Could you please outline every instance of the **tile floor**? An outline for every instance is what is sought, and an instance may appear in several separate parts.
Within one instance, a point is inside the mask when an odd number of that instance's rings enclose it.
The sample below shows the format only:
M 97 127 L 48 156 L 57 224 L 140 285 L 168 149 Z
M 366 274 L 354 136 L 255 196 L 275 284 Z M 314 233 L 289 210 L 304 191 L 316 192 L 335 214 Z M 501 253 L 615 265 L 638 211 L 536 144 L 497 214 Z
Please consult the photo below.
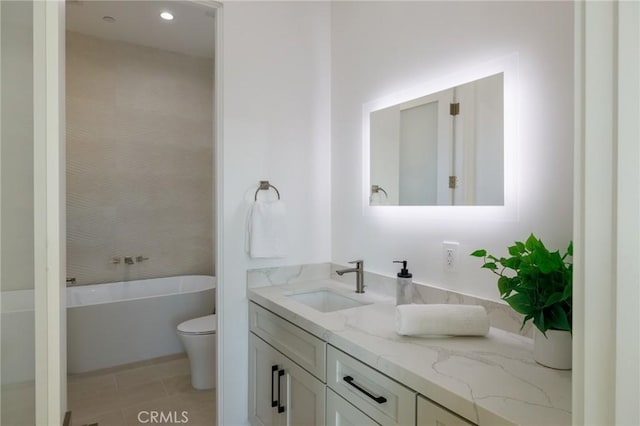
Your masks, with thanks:
M 196 391 L 191 386 L 188 359 L 183 355 L 167 357 L 100 371 L 68 376 L 68 409 L 72 411 L 72 426 L 97 423 L 101 426 L 134 426 L 143 424 L 166 425 L 182 424 L 188 426 L 215 426 L 216 412 L 216 390 Z M 167 423 L 159 423 L 162 414 Z M 150 418 L 154 412 L 159 413 L 155 419 Z

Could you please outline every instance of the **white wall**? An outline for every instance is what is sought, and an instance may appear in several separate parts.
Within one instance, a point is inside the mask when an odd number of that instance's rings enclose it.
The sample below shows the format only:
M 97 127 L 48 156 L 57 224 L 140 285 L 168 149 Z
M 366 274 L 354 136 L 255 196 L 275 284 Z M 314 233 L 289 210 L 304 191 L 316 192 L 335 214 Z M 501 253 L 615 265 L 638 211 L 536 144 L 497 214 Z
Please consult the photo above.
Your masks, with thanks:
M 35 388 L 33 380 L 35 373 L 35 315 L 33 311 L 16 312 L 18 303 L 33 305 L 34 295 L 25 296 L 26 300 L 18 301 L 19 295 L 12 290 L 34 289 L 34 136 L 33 13 L 33 5 L 29 2 L 2 2 L 0 6 L 1 52 L 0 158 L 1 208 L 0 286 L 2 302 L 0 341 L 0 373 L 2 385 L 0 389 L 0 424 L 35 424 Z M 18 387 L 11 383 L 22 382 Z
M 222 252 L 218 257 L 219 342 L 222 346 L 220 375 L 219 408 L 222 412 L 217 424 L 236 425 L 247 423 L 248 319 L 246 289 L 246 270 L 257 267 L 320 262 L 330 260 L 331 213 L 330 206 L 330 61 L 330 4 L 323 2 L 233 2 L 224 4 L 223 35 L 223 144 L 220 161 L 224 166 L 221 185 L 222 191 Z M 278 188 L 287 208 L 288 218 L 289 257 L 283 259 L 271 260 L 251 260 L 244 252 L 245 223 L 259 180 L 267 179 Z M 271 192 L 260 196 L 274 196 Z
M 358 258 L 365 259 L 365 269 L 387 275 L 395 274 L 397 268 L 390 261 L 405 258 L 417 281 L 494 299 L 498 298 L 496 281 L 492 275 L 480 269 L 480 261 L 467 255 L 479 247 L 499 254 L 506 254 L 506 247 L 533 232 L 551 248 L 564 249 L 572 237 L 573 51 L 573 5 L 568 2 L 338 2 L 332 7 L 332 260 L 339 263 Z M 372 101 L 514 53 L 518 52 L 517 135 L 516 141 L 519 155 L 515 169 L 520 183 L 517 214 L 494 217 L 483 214 L 454 219 L 438 218 L 426 221 L 417 214 L 365 215 L 362 208 L 362 105 Z M 445 274 L 442 269 L 442 240 L 459 241 L 458 272 Z
M 15 2 L 4 2 L 2 18 L 2 171 L 1 183 L 2 203 L 2 269 L 1 277 L 2 291 L 29 289 L 34 288 L 33 205 L 33 86 L 33 48 L 32 7 L 29 3 Z

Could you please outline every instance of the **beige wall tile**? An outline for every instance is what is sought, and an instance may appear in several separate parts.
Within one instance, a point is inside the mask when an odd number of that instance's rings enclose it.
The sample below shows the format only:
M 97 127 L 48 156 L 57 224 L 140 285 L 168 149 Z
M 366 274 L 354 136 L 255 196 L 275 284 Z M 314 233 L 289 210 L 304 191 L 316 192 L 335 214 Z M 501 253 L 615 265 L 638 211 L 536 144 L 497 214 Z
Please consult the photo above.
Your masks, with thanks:
M 119 42 L 102 40 L 72 32 L 67 32 L 67 242 L 68 276 L 76 278 L 78 284 L 120 281 L 123 276 L 136 279 L 188 274 L 214 274 L 213 257 L 213 192 L 212 81 L 213 65 L 211 60 Z M 110 258 L 117 255 L 149 257 L 144 263 L 130 266 L 110 264 Z

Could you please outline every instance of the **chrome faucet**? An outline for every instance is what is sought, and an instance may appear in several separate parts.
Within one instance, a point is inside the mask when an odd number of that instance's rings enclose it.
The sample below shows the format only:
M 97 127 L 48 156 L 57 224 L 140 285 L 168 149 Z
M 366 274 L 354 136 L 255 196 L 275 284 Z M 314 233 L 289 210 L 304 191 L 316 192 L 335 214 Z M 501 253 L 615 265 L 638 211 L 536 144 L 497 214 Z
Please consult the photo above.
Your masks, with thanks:
M 125 256 L 124 259 L 124 263 L 128 265 L 133 265 L 135 263 L 133 257 L 129 256 Z
M 356 272 L 356 293 L 364 293 L 364 289 L 363 260 L 356 260 L 347 262 L 351 264 L 356 264 L 356 268 L 351 268 L 340 270 L 336 270 L 336 272 L 340 277 L 345 273 Z

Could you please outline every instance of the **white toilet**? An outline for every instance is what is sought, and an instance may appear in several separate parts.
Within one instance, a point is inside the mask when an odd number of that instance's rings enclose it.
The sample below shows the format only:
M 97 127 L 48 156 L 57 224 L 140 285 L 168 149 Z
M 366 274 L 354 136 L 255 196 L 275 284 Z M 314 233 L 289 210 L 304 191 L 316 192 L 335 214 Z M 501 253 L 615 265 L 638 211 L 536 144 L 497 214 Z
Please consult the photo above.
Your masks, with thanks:
M 185 321 L 179 324 L 177 328 L 177 332 L 187 353 L 190 364 L 191 374 L 191 381 L 193 388 L 200 390 L 211 389 L 216 386 L 216 317 L 217 315 L 213 314 Z

